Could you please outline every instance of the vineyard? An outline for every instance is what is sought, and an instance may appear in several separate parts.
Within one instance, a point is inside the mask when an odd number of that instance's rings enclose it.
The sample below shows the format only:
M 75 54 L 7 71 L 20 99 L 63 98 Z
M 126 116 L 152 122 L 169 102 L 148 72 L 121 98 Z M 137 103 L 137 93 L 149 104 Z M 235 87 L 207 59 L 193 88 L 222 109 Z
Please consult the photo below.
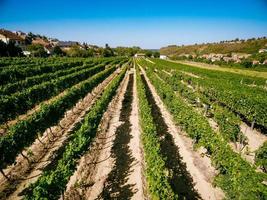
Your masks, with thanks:
M 215 200 L 219 199 L 258 200 L 267 200 L 267 79 L 243 74 L 196 67 L 158 59 L 116 57 L 102 58 L 52 58 L 0 58 L 0 199 L 45 199 L 49 200 L 58 199 L 137 199 L 167 200 L 178 199 L 204 199 Z

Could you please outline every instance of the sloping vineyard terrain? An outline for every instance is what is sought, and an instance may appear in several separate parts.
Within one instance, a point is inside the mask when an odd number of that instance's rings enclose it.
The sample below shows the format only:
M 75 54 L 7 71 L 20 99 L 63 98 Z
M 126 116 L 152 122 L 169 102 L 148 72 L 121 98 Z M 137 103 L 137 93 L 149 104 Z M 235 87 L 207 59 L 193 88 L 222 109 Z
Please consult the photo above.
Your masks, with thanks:
M 0 58 L 0 200 L 23 199 L 65 199 L 69 200 L 78 199 L 145 199 L 160 200 L 185 199 L 189 200 L 198 199 L 216 200 L 220 199 L 257 200 L 267 199 L 267 100 L 266 79 L 248 75 L 202 68 L 180 64 L 158 59 L 115 57 L 103 58 Z

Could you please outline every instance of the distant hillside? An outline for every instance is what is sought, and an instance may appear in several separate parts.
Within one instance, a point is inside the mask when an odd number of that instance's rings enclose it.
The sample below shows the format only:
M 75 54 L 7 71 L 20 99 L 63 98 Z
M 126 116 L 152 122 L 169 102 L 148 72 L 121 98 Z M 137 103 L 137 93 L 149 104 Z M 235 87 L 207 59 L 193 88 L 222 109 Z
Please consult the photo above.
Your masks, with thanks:
M 224 54 L 233 53 L 231 52 L 240 53 L 244 53 L 251 54 L 256 53 L 260 50 L 258 49 L 267 48 L 267 41 L 266 36 L 262 38 L 254 39 L 254 38 L 246 40 L 240 40 L 238 39 L 230 41 L 223 41 L 219 43 L 196 44 L 195 45 L 179 46 L 173 45 L 166 47 L 164 47 L 160 49 L 160 53 L 172 57 L 178 56 L 182 54 L 193 54 L 200 55 L 214 53 L 218 54 L 219 53 Z

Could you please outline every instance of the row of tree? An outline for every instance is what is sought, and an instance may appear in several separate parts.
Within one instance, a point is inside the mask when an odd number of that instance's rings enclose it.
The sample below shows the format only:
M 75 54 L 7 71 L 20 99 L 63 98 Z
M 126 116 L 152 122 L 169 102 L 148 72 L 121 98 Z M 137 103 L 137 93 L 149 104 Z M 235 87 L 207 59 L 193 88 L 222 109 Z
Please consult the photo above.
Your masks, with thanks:
M 29 44 L 23 47 L 23 50 L 30 51 L 30 56 L 37 57 L 46 57 L 50 55 L 53 56 L 58 56 L 79 57 L 103 57 L 122 56 L 126 56 L 131 57 L 138 53 L 144 53 L 148 57 L 159 57 L 160 53 L 157 51 L 148 50 L 144 50 L 139 47 L 121 47 L 111 48 L 107 43 L 104 48 L 96 46 L 88 45 L 85 42 L 82 46 L 78 45 L 71 46 L 68 50 L 63 50 L 58 46 L 54 47 L 48 51 L 43 45 L 39 44 Z M 7 44 L 1 41 L 0 42 L 0 57 L 9 56 L 23 56 L 21 47 L 17 46 L 11 42 Z
M 22 52 L 21 48 L 20 48 L 15 45 L 15 43 L 11 42 L 10 42 L 7 44 L 0 40 L 0 57 L 3 57 L 7 56 L 8 57 L 21 56 L 23 55 Z

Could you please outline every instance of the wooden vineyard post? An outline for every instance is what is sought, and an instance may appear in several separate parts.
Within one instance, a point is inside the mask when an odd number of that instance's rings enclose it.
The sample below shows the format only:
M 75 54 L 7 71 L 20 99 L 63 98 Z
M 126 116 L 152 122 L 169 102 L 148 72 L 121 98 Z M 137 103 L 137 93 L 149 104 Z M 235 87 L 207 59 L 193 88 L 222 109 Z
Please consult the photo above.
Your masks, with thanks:
M 26 159 L 29 164 L 30 162 L 29 158 L 25 155 L 24 156 L 23 151 L 22 151 L 19 153 L 23 156 L 22 157 Z
M 45 144 L 40 140 L 40 133 L 38 133 L 37 135 L 37 139 L 45 148 Z
M 253 130 L 254 129 L 255 121 L 254 119 L 251 125 L 251 130 Z
M 52 130 L 50 126 L 49 128 L 50 132 L 51 133 L 54 138 L 56 136 L 54 135 Z
M 0 172 L 4 177 L 6 180 L 10 181 L 10 179 L 4 172 L 2 168 L 0 168 Z
M 204 104 L 204 115 L 206 116 L 208 112 L 209 106 L 210 105 Z
M 64 191 L 65 190 L 61 191 L 62 196 L 62 200 L 66 199 L 64 197 Z

